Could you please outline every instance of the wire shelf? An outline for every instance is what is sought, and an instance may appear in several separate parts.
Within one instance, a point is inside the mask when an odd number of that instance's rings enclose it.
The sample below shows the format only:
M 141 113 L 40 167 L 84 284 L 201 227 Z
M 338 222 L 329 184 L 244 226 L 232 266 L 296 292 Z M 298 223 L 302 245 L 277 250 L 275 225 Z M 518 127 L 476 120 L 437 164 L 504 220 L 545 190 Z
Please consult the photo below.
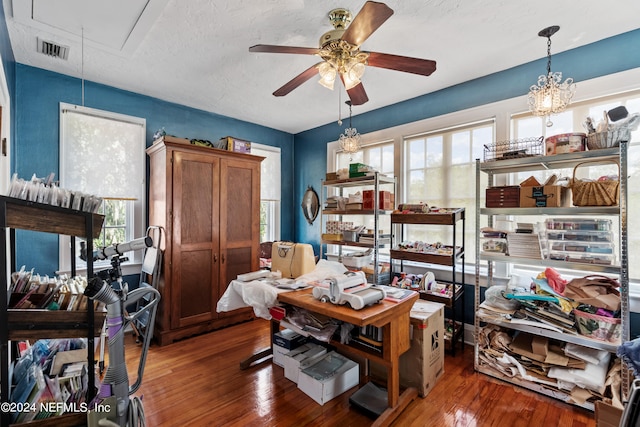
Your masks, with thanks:
M 484 145 L 484 161 L 486 162 L 518 158 L 529 157 L 542 156 L 544 152 L 543 147 L 543 136 L 533 138 L 526 138 L 503 141 L 496 142 L 488 145 Z

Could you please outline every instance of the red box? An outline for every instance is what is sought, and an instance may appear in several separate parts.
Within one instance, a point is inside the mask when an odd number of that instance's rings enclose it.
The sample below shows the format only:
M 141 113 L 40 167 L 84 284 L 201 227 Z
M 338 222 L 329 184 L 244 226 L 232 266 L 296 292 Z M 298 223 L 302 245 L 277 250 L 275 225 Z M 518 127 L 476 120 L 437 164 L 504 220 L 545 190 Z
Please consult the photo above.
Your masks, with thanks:
M 384 191 L 380 190 L 379 193 L 379 203 L 378 208 L 384 210 L 392 210 L 394 206 L 394 195 L 388 191 Z M 372 210 L 374 207 L 374 190 L 363 190 L 363 210 Z

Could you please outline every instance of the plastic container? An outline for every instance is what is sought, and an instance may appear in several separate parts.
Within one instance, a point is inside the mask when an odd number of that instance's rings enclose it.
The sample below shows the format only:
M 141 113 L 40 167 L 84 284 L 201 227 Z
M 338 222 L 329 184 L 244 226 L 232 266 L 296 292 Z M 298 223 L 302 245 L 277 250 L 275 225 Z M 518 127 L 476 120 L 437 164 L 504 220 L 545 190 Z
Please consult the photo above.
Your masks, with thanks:
M 577 241 L 573 242 L 568 241 L 548 240 L 549 248 L 552 251 L 559 251 L 572 252 L 578 254 L 601 254 L 614 255 L 614 247 L 612 243 L 603 243 L 581 242 Z
M 611 254 L 591 254 L 569 251 L 563 251 L 549 250 L 548 259 L 552 260 L 579 263 L 603 265 L 613 265 L 615 260 L 615 255 Z
M 581 335 L 601 341 L 614 342 L 620 343 L 621 337 L 621 319 L 596 315 L 578 310 L 573 310 L 576 321 L 578 331 Z
M 612 231 L 612 221 L 609 219 L 594 219 L 572 218 L 552 218 L 545 221 L 545 226 L 547 230 L 568 230 L 591 231 Z
M 356 231 L 345 230 L 342 232 L 343 236 L 343 240 L 349 242 L 356 242 L 358 241 L 359 233 Z
M 372 255 L 359 256 L 347 255 L 343 255 L 342 262 L 345 266 L 355 268 L 360 268 L 365 266 L 371 264 L 372 260 Z
M 333 261 L 340 262 L 347 267 L 356 268 L 361 268 L 368 265 L 372 263 L 372 255 L 359 256 L 355 256 L 352 254 L 343 254 L 341 258 L 336 254 L 326 254 L 327 261 Z
M 613 233 L 609 231 L 591 231 L 569 230 L 555 230 L 551 231 L 547 230 L 546 236 L 549 241 L 585 242 L 600 242 L 604 243 L 609 242 L 613 242 Z
M 499 254 L 507 254 L 507 240 L 504 238 L 481 238 L 482 246 L 482 253 Z

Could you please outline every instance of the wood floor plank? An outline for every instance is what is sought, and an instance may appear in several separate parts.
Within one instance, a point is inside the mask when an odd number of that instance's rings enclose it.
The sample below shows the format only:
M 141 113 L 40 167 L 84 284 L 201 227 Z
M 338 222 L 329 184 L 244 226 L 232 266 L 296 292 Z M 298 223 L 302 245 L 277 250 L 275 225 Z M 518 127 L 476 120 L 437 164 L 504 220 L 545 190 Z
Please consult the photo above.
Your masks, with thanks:
M 239 365 L 241 360 L 269 345 L 270 322 L 258 319 L 252 321 L 187 339 L 162 347 L 153 344 L 148 355 L 142 385 L 136 395 L 142 397 L 148 426 L 217 426 L 304 427 L 327 426 L 351 427 L 370 426 L 373 420 L 350 406 L 348 398 L 357 388 L 352 389 L 323 405 L 318 404 L 298 389 L 294 383 L 284 377 L 283 369 L 268 361 L 241 371 Z M 415 398 L 391 426 L 396 427 L 458 427 L 523 426 L 595 427 L 594 413 L 524 389 L 476 372 L 473 367 L 473 349 L 469 347 L 454 356 L 447 354 L 445 358 L 445 373 L 426 398 Z M 130 379 L 136 374 L 140 348 L 131 337 L 127 337 L 126 355 Z

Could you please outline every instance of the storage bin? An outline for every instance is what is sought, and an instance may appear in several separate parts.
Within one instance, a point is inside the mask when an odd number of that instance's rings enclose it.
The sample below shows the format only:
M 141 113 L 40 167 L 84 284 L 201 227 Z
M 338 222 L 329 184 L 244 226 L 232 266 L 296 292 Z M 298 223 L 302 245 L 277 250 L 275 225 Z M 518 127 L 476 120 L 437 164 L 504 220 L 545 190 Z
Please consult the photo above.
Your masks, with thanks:
M 583 242 L 613 242 L 613 234 L 608 231 L 599 231 L 561 230 L 555 231 L 547 231 L 546 234 L 548 241 Z
M 549 249 L 552 251 L 560 251 L 573 252 L 579 254 L 605 254 L 612 255 L 614 252 L 614 247 L 612 243 L 607 242 L 603 243 L 584 242 L 574 241 L 554 240 L 548 239 Z
M 482 253 L 488 253 L 496 255 L 499 254 L 507 254 L 507 242 L 506 238 L 481 238 L 482 246 Z
M 621 334 L 621 319 L 601 316 L 577 310 L 573 310 L 579 334 L 598 340 L 610 342 L 620 342 Z
M 611 254 L 589 254 L 577 252 L 565 251 L 560 251 L 550 250 L 549 253 L 548 259 L 553 260 L 579 263 L 605 265 L 614 265 L 615 256 Z
M 631 134 L 630 129 L 625 127 L 625 128 L 602 132 L 588 134 L 586 145 L 589 150 L 603 149 L 607 148 L 618 147 L 620 142 L 625 141 L 630 141 Z
M 372 255 L 358 256 L 346 255 L 342 257 L 342 262 L 345 266 L 355 268 L 361 268 L 372 263 Z
M 612 231 L 612 220 L 608 219 L 593 219 L 571 218 L 550 218 L 545 221 L 546 230 L 564 230 L 593 231 Z
M 342 232 L 344 241 L 351 242 L 357 242 L 358 240 L 359 233 L 357 231 L 345 230 Z

